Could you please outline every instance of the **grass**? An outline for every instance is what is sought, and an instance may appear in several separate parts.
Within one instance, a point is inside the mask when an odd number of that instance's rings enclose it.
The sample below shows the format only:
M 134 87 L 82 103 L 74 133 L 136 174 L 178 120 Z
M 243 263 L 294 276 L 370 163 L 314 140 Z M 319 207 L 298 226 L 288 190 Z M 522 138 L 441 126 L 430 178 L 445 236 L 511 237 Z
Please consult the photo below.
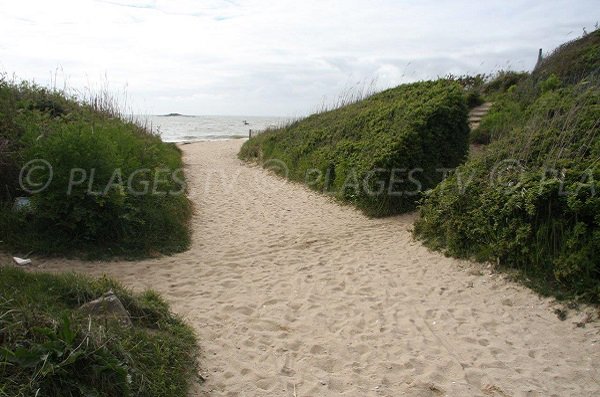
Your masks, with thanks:
M 136 295 L 108 277 L 94 279 L 75 274 L 62 274 L 30 273 L 8 266 L 0 267 L 0 397 L 39 396 L 141 396 L 180 397 L 186 395 L 192 384 L 197 381 L 197 345 L 194 333 L 182 320 L 170 312 L 167 304 L 152 290 Z M 83 316 L 77 309 L 82 304 L 99 297 L 109 289 L 113 290 L 131 315 L 133 327 L 125 327 L 108 320 Z
M 150 127 L 122 114 L 118 100 L 105 92 L 77 97 L 55 89 L 48 89 L 24 82 L 18 83 L 0 76 L 0 243 L 3 249 L 24 254 L 75 256 L 93 258 L 118 256 L 128 258 L 183 251 L 189 246 L 191 203 L 187 200 L 181 152 L 175 145 L 163 143 Z M 170 311 L 165 301 L 153 290 L 135 294 L 108 278 L 93 279 L 82 275 L 30 273 L 6 265 L 0 268 L 0 397 L 41 396 L 184 396 L 197 379 L 197 341 L 192 329 Z M 112 288 L 131 316 L 133 327 L 124 327 L 110 320 L 85 316 L 77 309 L 84 303 L 99 297 Z M 53 170 L 37 170 L 30 181 L 34 183 L 51 179 L 46 188 L 34 192 L 22 183 L 23 165 L 40 159 L 51 165 Z M 28 197 L 31 205 L 17 210 L 13 206 L 15 197 Z
M 566 84 L 571 84 L 576 83 L 587 77 L 591 74 L 597 76 L 600 72 L 598 65 L 600 58 L 600 30 L 596 29 L 593 32 L 586 34 L 580 38 L 567 42 L 561 45 L 544 57 L 540 65 L 533 71 L 532 76 L 538 81 L 547 79 L 552 75 L 557 76 L 560 80 Z
M 314 189 L 356 206 L 371 216 L 384 216 L 408 211 L 414 209 L 421 191 L 435 186 L 442 178 L 443 174 L 440 169 L 454 167 L 464 160 L 468 149 L 467 105 L 464 89 L 455 80 L 443 79 L 399 86 L 367 97 L 347 95 L 339 103 L 337 108 L 326 108 L 320 112 L 282 127 L 270 130 L 248 140 L 241 149 L 239 156 L 248 161 L 257 161 L 294 181 L 302 182 Z
M 415 226 L 415 234 L 429 246 L 451 255 L 496 263 L 502 268 L 515 270 L 527 284 L 543 294 L 592 302 L 600 302 L 600 203 L 598 196 L 600 185 L 600 89 L 598 72 L 600 65 L 599 41 L 600 31 L 596 31 L 576 41 L 560 47 L 531 75 L 521 76 L 505 90 L 506 84 L 491 80 L 495 86 L 487 90 L 493 93 L 494 106 L 482 121 L 476 136 L 485 136 L 490 143 L 485 151 L 456 169 L 455 173 L 425 195 L 420 208 L 421 216 Z
M 152 130 L 121 113 L 118 101 L 105 92 L 84 95 L 81 99 L 61 91 L 40 87 L 24 82 L 12 82 L 0 77 L 0 203 L 0 241 L 12 251 L 42 255 L 60 255 L 90 257 L 124 256 L 129 257 L 147 256 L 156 253 L 169 254 L 187 249 L 190 241 L 189 219 L 191 215 L 191 205 L 186 196 L 182 157 L 180 150 L 173 144 L 164 143 Z M 41 159 L 52 165 L 52 179 L 46 189 L 33 192 L 21 183 L 20 176 L 24 166 Z M 23 196 L 31 198 L 29 211 L 18 213 L 12 210 L 14 198 Z M 32 173 L 31 182 L 43 184 L 51 175 L 45 168 Z

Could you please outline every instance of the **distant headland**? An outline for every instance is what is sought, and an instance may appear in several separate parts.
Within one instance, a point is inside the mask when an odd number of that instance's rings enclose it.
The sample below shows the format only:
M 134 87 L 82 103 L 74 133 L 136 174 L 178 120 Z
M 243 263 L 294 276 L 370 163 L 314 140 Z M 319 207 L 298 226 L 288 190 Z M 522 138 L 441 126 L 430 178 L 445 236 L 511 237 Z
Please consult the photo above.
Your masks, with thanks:
M 160 117 L 185 117 L 187 116 L 179 113 L 167 113 L 169 114 L 160 115 Z

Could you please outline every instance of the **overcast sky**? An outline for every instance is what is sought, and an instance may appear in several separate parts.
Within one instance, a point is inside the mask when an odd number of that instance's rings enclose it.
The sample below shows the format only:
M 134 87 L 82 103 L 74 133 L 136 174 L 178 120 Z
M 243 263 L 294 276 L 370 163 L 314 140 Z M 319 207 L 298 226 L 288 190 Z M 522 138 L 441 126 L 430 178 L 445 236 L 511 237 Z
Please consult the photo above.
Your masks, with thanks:
M 150 114 L 177 112 L 189 114 L 301 116 L 311 111 L 324 101 L 329 103 L 344 89 L 376 80 L 379 89 L 407 82 L 450 74 L 488 72 L 503 69 L 530 70 L 535 63 L 538 48 L 548 50 L 581 34 L 584 27 L 591 31 L 600 14 L 598 1 L 550 0 L 540 1 L 481 0 L 477 1 L 305 0 L 66 0 L 0 0 L 0 71 L 48 85 L 58 69 L 59 85 L 66 81 L 71 88 L 98 87 L 107 81 L 113 91 L 126 91 L 135 112 Z

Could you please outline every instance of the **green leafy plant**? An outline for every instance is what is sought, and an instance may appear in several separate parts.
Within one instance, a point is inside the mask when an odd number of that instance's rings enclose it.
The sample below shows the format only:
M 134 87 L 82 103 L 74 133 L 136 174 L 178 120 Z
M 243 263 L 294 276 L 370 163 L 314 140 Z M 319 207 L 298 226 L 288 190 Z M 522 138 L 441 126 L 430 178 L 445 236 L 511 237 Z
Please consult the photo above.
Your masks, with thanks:
M 545 61 L 545 72 L 551 69 L 564 74 L 547 74 L 537 71 L 505 92 L 497 95 L 492 109 L 482 121 L 479 133 L 487 133 L 491 142 L 486 151 L 457 168 L 453 175 L 425 194 L 420 207 L 420 218 L 415 225 L 415 234 L 431 247 L 451 255 L 496 263 L 502 268 L 517 270 L 522 280 L 542 293 L 596 302 L 600 301 L 600 200 L 600 170 L 597 163 L 600 158 L 600 90 L 596 73 L 600 64 L 599 58 L 582 70 L 580 58 L 569 59 L 566 54 L 585 53 L 596 45 L 596 39 L 586 37 L 562 47 Z M 579 73 L 587 72 L 587 77 L 561 81 L 567 75 L 569 61 Z
M 0 148 L 10 154 L 0 160 L 0 239 L 14 250 L 33 251 L 38 254 L 63 254 L 89 256 L 143 256 L 153 252 L 170 253 L 186 250 L 190 240 L 188 221 L 191 214 L 191 205 L 185 195 L 185 181 L 180 150 L 172 144 L 163 143 L 157 135 L 136 122 L 121 115 L 109 95 L 102 94 L 82 102 L 63 93 L 24 83 L 16 84 L 0 78 Z M 52 166 L 52 179 L 47 188 L 30 195 L 19 183 L 19 172 L 28 162 L 43 160 Z M 12 211 L 12 200 L 18 196 L 31 197 L 31 207 L 28 215 Z M 48 180 L 50 172 L 46 169 L 34 175 L 39 180 Z
M 169 311 L 168 306 L 156 293 L 148 291 L 140 295 L 134 295 L 112 280 L 106 278 L 93 279 L 73 274 L 56 275 L 27 273 L 16 268 L 0 267 L 0 396 L 117 396 L 184 396 L 197 378 L 197 349 L 195 337 L 191 329 Z M 113 289 L 131 315 L 133 327 L 124 327 L 117 323 L 84 316 L 77 309 L 80 304 L 99 296 L 108 289 Z
M 399 86 L 332 110 L 316 114 L 281 128 L 267 131 L 247 141 L 240 150 L 240 157 L 245 160 L 256 161 L 296 181 L 303 182 L 315 189 L 355 205 L 371 216 L 384 216 L 414 209 L 421 191 L 435 186 L 442 178 L 443 174 L 439 169 L 455 167 L 465 159 L 468 147 L 467 107 L 463 87 L 454 80 L 446 79 Z M 410 170 L 420 169 L 417 174 L 409 175 Z M 395 173 L 404 170 L 402 176 Z
M 561 83 L 559 78 L 554 74 L 551 74 L 548 78 L 540 83 L 540 89 L 542 93 L 546 93 L 546 92 L 554 90 L 560 87 Z

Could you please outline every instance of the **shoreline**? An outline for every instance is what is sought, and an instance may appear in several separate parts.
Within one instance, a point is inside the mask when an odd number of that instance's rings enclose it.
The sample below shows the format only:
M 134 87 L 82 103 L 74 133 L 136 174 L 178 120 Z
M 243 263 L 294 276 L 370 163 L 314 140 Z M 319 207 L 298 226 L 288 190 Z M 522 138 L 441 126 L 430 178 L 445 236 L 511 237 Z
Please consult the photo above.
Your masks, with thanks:
M 178 145 L 188 145 L 193 143 L 212 142 L 229 141 L 233 141 L 247 139 L 249 138 L 245 136 L 233 136 L 229 138 L 199 138 L 196 140 L 173 141 L 162 141 L 165 143 L 172 143 Z

